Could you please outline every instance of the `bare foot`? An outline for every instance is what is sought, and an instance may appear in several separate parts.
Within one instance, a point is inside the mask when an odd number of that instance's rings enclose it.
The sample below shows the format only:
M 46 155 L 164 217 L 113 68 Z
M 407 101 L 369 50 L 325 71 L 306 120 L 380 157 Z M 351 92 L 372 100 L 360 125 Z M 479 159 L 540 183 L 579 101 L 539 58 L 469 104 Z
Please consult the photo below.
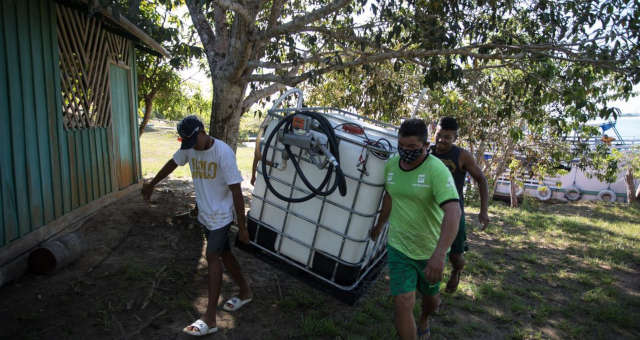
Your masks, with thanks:
M 459 284 L 460 277 L 462 270 L 453 270 L 450 278 L 448 282 L 446 287 L 445 292 L 450 294 L 455 292 L 456 291 Z

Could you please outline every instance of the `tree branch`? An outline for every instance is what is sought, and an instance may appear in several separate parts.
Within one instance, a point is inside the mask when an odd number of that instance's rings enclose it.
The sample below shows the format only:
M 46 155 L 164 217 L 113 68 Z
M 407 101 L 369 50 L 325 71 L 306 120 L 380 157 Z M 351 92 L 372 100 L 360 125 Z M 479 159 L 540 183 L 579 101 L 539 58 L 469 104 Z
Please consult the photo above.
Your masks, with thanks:
M 259 90 L 255 90 L 250 93 L 244 100 L 242 104 L 243 112 L 244 112 L 254 104 L 260 100 L 269 96 L 281 90 L 286 89 L 287 85 L 276 83 Z
M 269 17 L 267 26 L 266 30 L 268 31 L 272 29 L 278 24 L 278 20 L 282 14 L 284 8 L 285 0 L 272 0 L 272 5 L 269 13 Z M 267 44 L 267 40 L 259 40 L 259 39 L 255 41 L 253 50 L 250 59 L 260 59 L 265 53 L 265 48 Z
M 466 68 L 462 69 L 462 73 L 470 73 L 477 72 L 482 70 L 491 69 L 496 69 L 514 66 L 517 66 L 517 61 L 513 60 L 515 61 L 502 62 L 498 64 L 491 64 L 479 66 L 475 66 L 471 68 Z M 410 61 L 413 63 L 425 67 L 429 67 L 431 66 L 418 59 L 415 58 Z
M 284 7 L 285 0 L 273 0 L 273 2 L 270 13 L 269 18 L 268 25 L 266 30 L 269 31 L 273 29 L 278 23 L 277 22 L 278 19 L 282 14 Z
M 397 58 L 405 59 L 441 55 L 462 55 L 473 56 L 479 58 L 488 59 L 495 59 L 499 57 L 495 55 L 491 58 L 492 55 L 471 52 L 465 49 L 452 49 L 448 50 L 406 50 L 386 52 L 375 54 L 364 54 L 351 61 L 330 65 L 320 68 L 308 71 L 300 75 L 292 77 L 281 76 L 274 73 L 268 74 L 254 74 L 248 77 L 248 81 L 269 82 L 277 82 L 293 86 L 314 76 L 332 71 L 340 70 L 365 64 L 379 62 Z
M 353 60 L 345 62 L 340 62 L 311 70 L 299 75 L 291 77 L 279 75 L 275 73 L 265 74 L 251 74 L 246 80 L 262 82 L 275 82 L 293 86 L 312 77 L 328 72 L 346 69 L 352 67 L 394 59 L 411 59 L 435 56 L 450 56 L 454 55 L 471 57 L 482 60 L 496 60 L 503 61 L 505 65 L 517 60 L 523 60 L 530 56 L 542 56 L 559 60 L 582 63 L 586 63 L 621 72 L 625 70 L 594 59 L 587 59 L 576 54 L 574 58 L 565 57 L 561 55 L 548 54 L 542 52 L 560 52 L 566 46 L 553 44 L 523 45 L 479 44 L 475 44 L 453 49 L 425 50 L 414 50 L 406 49 L 386 51 L 374 54 L 366 53 L 361 54 Z M 336 60 L 332 58 L 325 58 L 319 61 L 317 57 L 298 60 L 297 64 Z M 273 63 L 251 62 L 254 66 L 277 69 L 282 68 Z M 494 53 L 480 53 L 475 51 L 481 48 L 493 49 Z M 292 62 L 284 65 L 292 65 Z
M 222 55 L 226 53 L 229 46 L 229 32 L 227 23 L 226 12 L 218 3 L 214 3 L 214 23 L 218 39 L 216 43 L 215 49 L 218 54 Z
M 247 17 L 241 15 L 235 18 L 231 29 L 231 33 L 229 53 L 225 60 L 231 67 L 226 75 L 233 79 L 239 79 L 245 74 L 252 73 L 252 69 L 247 70 L 247 64 L 251 57 L 256 43 L 252 42 L 255 28 L 255 17 L 259 9 L 257 1 L 249 4 L 251 7 L 245 8 Z
M 317 9 L 305 15 L 295 17 L 291 21 L 274 27 L 261 33 L 259 36 L 259 40 L 266 40 L 279 35 L 292 32 L 296 32 L 308 24 L 320 19 L 344 7 L 349 4 L 352 0 L 336 0 L 331 3 L 323 7 Z
M 257 102 L 262 99 L 273 94 L 278 91 L 286 89 L 286 85 L 280 83 L 276 83 L 261 89 L 252 91 L 245 99 L 242 104 L 244 111 Z M 300 67 L 297 66 L 292 68 L 292 69 L 288 71 L 287 76 L 294 76 L 298 71 Z
M 216 41 L 216 37 L 211 27 L 206 18 L 202 13 L 202 9 L 198 0 L 187 0 L 186 3 L 193 23 L 200 37 L 202 43 L 205 48 L 205 52 L 210 65 L 212 65 L 216 59 L 215 52 L 213 48 L 206 48 L 209 47 L 213 47 Z
M 252 25 L 253 21 L 250 16 L 248 11 L 244 6 L 237 2 L 233 1 L 234 2 L 227 0 L 217 0 L 216 3 L 217 4 L 221 7 L 225 9 L 234 11 L 235 12 L 246 20 L 248 24 Z
M 287 69 L 298 65 L 302 65 L 314 62 L 323 62 L 339 53 L 338 51 L 334 51 L 315 55 L 307 58 L 303 58 L 292 62 L 282 62 L 284 63 L 274 62 L 249 61 L 247 66 L 254 68 L 279 69 Z
M 355 34 L 353 30 L 341 29 L 343 30 L 332 30 L 328 28 L 321 26 L 305 26 L 298 32 L 313 32 L 320 33 L 335 39 L 339 41 L 348 41 L 361 44 L 364 43 L 368 45 L 372 43 L 371 39 L 359 37 Z

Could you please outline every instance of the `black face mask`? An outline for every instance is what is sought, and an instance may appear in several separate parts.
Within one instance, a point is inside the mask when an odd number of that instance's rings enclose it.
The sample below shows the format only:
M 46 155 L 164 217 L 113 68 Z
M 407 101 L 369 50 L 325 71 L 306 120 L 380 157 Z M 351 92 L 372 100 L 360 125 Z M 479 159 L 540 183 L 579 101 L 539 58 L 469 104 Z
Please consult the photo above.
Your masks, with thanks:
M 405 162 L 406 163 L 412 163 L 420 157 L 423 151 L 423 149 L 422 148 L 413 150 L 403 149 L 405 148 L 398 147 L 398 152 L 401 160 Z

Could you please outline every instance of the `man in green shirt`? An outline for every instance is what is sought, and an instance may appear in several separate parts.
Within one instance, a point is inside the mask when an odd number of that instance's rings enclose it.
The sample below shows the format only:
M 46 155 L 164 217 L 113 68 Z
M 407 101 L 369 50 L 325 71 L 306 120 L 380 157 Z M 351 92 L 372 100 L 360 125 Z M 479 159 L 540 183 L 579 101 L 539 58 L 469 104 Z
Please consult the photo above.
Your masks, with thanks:
M 388 246 L 388 258 L 391 293 L 394 297 L 395 325 L 401 339 L 427 339 L 430 333 L 429 315 L 436 310 L 440 302 L 439 289 L 447 253 L 456 236 L 461 213 L 458 194 L 450 171 L 439 159 L 428 154 L 427 127 L 423 120 L 411 119 L 402 123 L 399 131 L 398 148 L 399 155 L 392 158 L 387 162 L 385 169 L 385 193 L 382 210 L 376 225 L 371 231 L 371 237 L 376 240 L 388 219 L 389 223 Z M 416 325 L 413 315 L 413 309 L 416 298 L 416 289 L 422 294 L 422 314 Z

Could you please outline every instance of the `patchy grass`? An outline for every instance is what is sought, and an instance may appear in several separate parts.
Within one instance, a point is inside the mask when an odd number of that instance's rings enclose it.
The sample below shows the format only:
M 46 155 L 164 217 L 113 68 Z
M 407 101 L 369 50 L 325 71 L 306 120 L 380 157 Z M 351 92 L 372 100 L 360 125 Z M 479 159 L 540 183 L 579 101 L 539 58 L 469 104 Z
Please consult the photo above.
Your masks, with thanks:
M 145 178 L 153 177 L 165 164 L 179 148 L 180 144 L 177 134 L 173 128 L 160 128 L 143 133 L 140 140 L 142 159 L 142 173 Z M 240 170 L 245 178 L 250 178 L 251 174 L 251 168 L 253 157 L 253 147 L 239 146 L 236 152 L 238 166 Z M 176 169 L 169 177 L 176 178 L 186 179 L 191 178 L 189 167 L 186 165 Z
M 637 279 L 640 260 L 640 211 L 621 205 L 594 203 L 562 204 L 552 205 L 531 201 L 522 209 L 512 209 L 500 203 L 493 203 L 490 209 L 494 226 L 485 232 L 474 232 L 471 237 L 472 250 L 467 255 L 467 272 L 473 274 L 464 276 L 462 281 L 467 281 L 455 295 L 474 301 L 486 315 L 494 321 L 498 330 L 505 325 L 512 325 L 511 332 L 503 333 L 505 337 L 533 339 L 538 338 L 616 337 L 624 338 L 638 336 L 640 331 L 640 310 L 638 306 L 640 294 L 632 283 Z M 476 313 L 469 304 L 464 302 L 454 306 L 471 313 Z M 469 207 L 468 212 L 477 212 L 477 208 Z
M 465 256 L 467 263 L 458 291 L 452 295 L 443 294 L 443 304 L 432 320 L 432 339 L 640 339 L 640 210 L 617 204 L 596 203 L 550 204 L 527 200 L 521 209 L 512 209 L 497 201 L 490 205 L 491 227 L 479 232 L 476 221 L 478 208 L 472 204 L 466 208 L 470 251 Z M 0 329 L 0 339 L 102 339 L 123 338 L 120 322 L 129 334 L 163 309 L 168 312 L 152 322 L 137 339 L 183 339 L 180 329 L 194 320 L 205 310 L 207 294 L 206 264 L 202 258 L 202 232 L 187 222 L 167 223 L 167 217 L 186 209 L 192 200 L 190 193 L 175 189 L 185 187 L 186 181 L 173 180 L 165 183 L 167 190 L 159 190 L 156 206 L 149 206 L 135 194 L 104 209 L 85 226 L 99 246 L 91 247 L 82 263 L 71 266 L 51 277 L 29 277 L 0 291 L 0 320 L 7 320 Z M 222 339 L 398 339 L 393 324 L 393 306 L 386 269 L 354 306 L 348 306 L 246 253 L 233 249 L 253 287 L 256 299 L 241 311 L 234 313 L 218 312 Z M 178 147 L 175 135 L 159 130 L 142 135 L 144 176 L 154 175 Z M 96 270 L 88 274 L 88 268 L 97 263 L 99 254 L 106 254 L 108 235 L 124 224 L 133 228 L 124 243 Z M 245 177 L 249 176 L 252 148 L 238 148 L 238 161 Z M 225 273 L 221 302 L 238 293 Z M 183 177 L 190 177 L 186 167 L 181 167 Z M 150 302 L 146 309 L 141 308 L 148 296 Z M 451 269 L 448 263 L 443 284 Z
M 640 337 L 640 293 L 634 283 L 639 278 L 640 248 L 640 211 L 623 206 L 594 203 L 563 204 L 557 205 L 541 204 L 530 201 L 523 209 L 512 209 L 499 202 L 492 203 L 490 210 L 493 222 L 492 227 L 485 232 L 475 229 L 476 207 L 468 207 L 468 224 L 473 229 L 470 233 L 471 251 L 466 255 L 467 265 L 458 291 L 451 295 L 443 295 L 443 308 L 433 319 L 432 339 L 473 338 L 539 339 L 583 339 L 614 338 L 631 339 Z M 283 338 L 362 339 L 397 339 L 393 324 L 393 304 L 387 288 L 388 282 L 379 279 L 369 293 L 353 307 L 344 307 L 337 311 L 330 298 L 302 290 L 293 292 L 281 301 L 280 306 L 288 310 L 298 310 L 296 331 L 278 334 Z M 420 310 L 417 305 L 413 314 L 419 315 Z

